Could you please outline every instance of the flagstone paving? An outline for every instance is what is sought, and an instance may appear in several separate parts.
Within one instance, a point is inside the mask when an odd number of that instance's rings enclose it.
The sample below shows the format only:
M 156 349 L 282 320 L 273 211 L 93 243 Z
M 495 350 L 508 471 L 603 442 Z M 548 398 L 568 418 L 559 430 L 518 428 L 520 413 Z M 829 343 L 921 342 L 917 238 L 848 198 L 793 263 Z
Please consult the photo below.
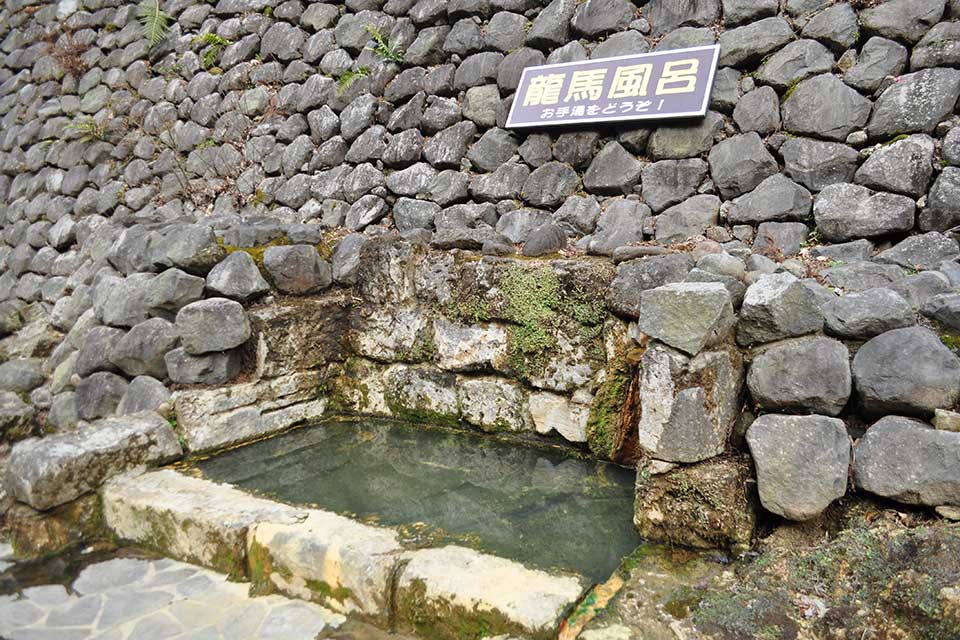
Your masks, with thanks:
M 279 596 L 249 597 L 249 583 L 228 582 L 225 575 L 169 559 L 117 558 L 85 567 L 69 589 L 59 584 L 35 586 L 24 589 L 20 594 L 0 596 L 0 638 L 7 640 L 248 640 L 308 640 L 340 627 L 346 618 L 317 605 Z M 0 564 L 10 561 L 10 546 L 0 543 Z

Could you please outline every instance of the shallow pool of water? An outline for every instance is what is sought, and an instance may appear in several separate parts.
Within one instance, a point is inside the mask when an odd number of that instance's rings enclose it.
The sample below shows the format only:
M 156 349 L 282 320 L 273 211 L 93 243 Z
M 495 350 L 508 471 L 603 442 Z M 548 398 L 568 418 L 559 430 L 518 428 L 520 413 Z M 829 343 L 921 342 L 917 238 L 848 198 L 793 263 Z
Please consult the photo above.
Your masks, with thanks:
M 534 566 L 572 570 L 599 582 L 607 578 L 623 557 L 641 543 L 632 526 L 634 472 L 608 463 L 583 459 L 566 450 L 516 444 L 481 434 L 397 423 L 365 420 L 333 422 L 302 429 L 226 452 L 198 464 L 205 477 L 299 504 L 307 504 L 400 528 L 413 537 L 448 539 Z

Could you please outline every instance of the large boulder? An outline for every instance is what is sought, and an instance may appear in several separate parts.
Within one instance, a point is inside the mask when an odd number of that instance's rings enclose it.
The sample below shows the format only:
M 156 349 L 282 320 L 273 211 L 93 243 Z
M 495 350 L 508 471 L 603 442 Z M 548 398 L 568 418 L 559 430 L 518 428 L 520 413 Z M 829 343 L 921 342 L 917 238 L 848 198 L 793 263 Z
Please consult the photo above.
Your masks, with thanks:
M 788 22 L 780 17 L 770 17 L 732 29 L 728 29 L 721 34 L 719 40 L 721 47 L 720 65 L 744 68 L 762 60 L 765 56 L 781 48 L 795 38 L 794 31 Z
M 876 261 L 895 264 L 907 269 L 916 270 L 936 270 L 946 260 L 954 260 L 960 253 L 960 249 L 956 240 L 939 232 L 932 231 L 928 233 L 910 236 L 891 248 L 881 252 L 876 257 Z
M 867 339 L 891 330 L 912 326 L 915 322 L 914 310 L 906 300 L 891 289 L 882 287 L 859 293 L 852 293 L 829 300 L 821 308 L 824 318 L 825 329 L 829 334 L 846 339 Z
M 626 261 L 617 266 L 617 274 L 611 283 L 606 296 L 608 306 L 617 314 L 635 318 L 640 316 L 641 295 L 644 291 L 670 283 L 683 281 L 693 267 L 693 260 L 688 253 L 673 253 L 664 255 L 643 257 L 638 259 Z
M 8 477 L 12 491 L 17 499 L 39 510 L 45 510 L 69 502 L 86 493 L 97 490 L 104 481 L 113 476 L 141 465 L 164 463 L 180 457 L 182 451 L 176 435 L 167 421 L 155 413 L 144 413 L 139 415 L 110 418 L 94 423 L 79 431 L 26 440 L 14 446 L 8 465 Z
M 867 132 L 870 138 L 879 139 L 916 132 L 931 133 L 939 122 L 950 115 L 960 95 L 960 70 L 935 67 L 902 76 L 882 93 L 874 105 L 873 113 L 867 126 Z
M 28 436 L 33 425 L 34 407 L 24 402 L 15 392 L 0 391 L 0 441 L 13 441 Z
M 935 333 L 923 327 L 910 327 L 888 331 L 871 339 L 858 350 L 853 360 L 852 369 L 858 398 L 867 413 L 874 415 L 889 413 L 903 413 L 909 415 L 930 416 L 936 408 L 952 408 L 960 396 L 960 360 L 939 339 Z
M 943 14 L 945 5 L 945 0 L 891 0 L 863 10 L 860 16 L 860 23 L 865 31 L 911 44 L 919 41 L 929 29 L 939 21 Z
M 839 183 L 827 186 L 823 189 L 813 205 L 814 217 L 822 238 L 827 241 L 836 242 L 909 231 L 914 227 L 916 203 L 909 197 L 882 192 L 875 192 L 860 185 Z
M 710 227 L 716 225 L 719 216 L 720 200 L 716 195 L 704 194 L 692 197 L 663 211 L 656 219 L 655 238 L 658 242 L 667 243 L 680 242 L 691 237 L 701 235 Z
M 654 212 L 658 212 L 668 207 L 678 203 L 695 194 L 698 187 L 703 181 L 707 174 L 708 166 L 704 161 L 697 158 L 678 160 L 663 160 L 646 165 L 642 173 L 642 192 L 644 200 Z
M 767 414 L 755 419 L 747 431 L 746 438 L 755 464 L 760 500 L 765 509 L 788 519 L 802 521 L 816 517 L 834 501 L 845 494 L 850 456 L 850 442 L 842 420 L 818 415 L 798 416 Z
M 43 384 L 46 379 L 43 369 L 44 361 L 39 358 L 14 358 L 0 364 L 0 390 L 24 393 L 29 392 Z
M 258 296 L 270 290 L 269 285 L 262 276 L 254 260 L 247 252 L 237 251 L 232 253 L 209 272 L 206 278 L 206 288 L 215 294 L 243 302 Z
M 683 282 L 669 284 L 645 291 L 641 295 L 641 309 L 638 327 L 644 333 L 690 355 L 696 355 L 705 347 L 721 341 L 728 337 L 735 321 L 730 293 L 722 284 L 710 282 L 706 283 Z
M 765 147 L 759 135 L 754 131 L 729 138 L 715 145 L 710 151 L 708 158 L 712 177 L 723 198 L 731 198 L 752 190 L 766 178 L 778 172 L 779 168 L 776 161 Z
M 607 203 L 597 221 L 596 229 L 591 237 L 588 247 L 589 253 L 603 255 L 611 255 L 618 247 L 641 242 L 644 237 L 644 222 L 651 214 L 650 207 L 635 200 L 616 199 Z
M 855 182 L 877 190 L 894 192 L 917 198 L 926 193 L 933 171 L 934 140 L 925 134 L 915 134 L 876 149 L 857 171 L 854 178 Z
M 779 149 L 784 162 L 784 171 L 785 175 L 814 192 L 820 191 L 827 185 L 852 181 L 857 169 L 859 156 L 856 150 L 845 144 L 795 137 L 787 140 Z
M 264 252 L 263 261 L 264 267 L 275 285 L 281 292 L 296 295 L 301 295 L 318 292 L 330 286 L 332 282 L 332 271 L 330 265 L 320 257 L 315 247 L 311 245 L 271 246 Z
M 733 200 L 732 204 L 726 213 L 727 220 L 732 224 L 754 224 L 772 221 L 805 220 L 809 217 L 812 205 L 812 198 L 809 190 L 778 173 L 767 178 L 753 190 Z
M 805 38 L 788 44 L 765 60 L 757 72 L 756 76 L 758 81 L 784 92 L 806 78 L 831 71 L 835 62 L 834 57 L 827 47 L 815 40 Z
M 200 355 L 188 354 L 182 346 L 168 352 L 164 357 L 167 369 L 168 376 L 172 382 L 184 384 L 206 384 L 210 385 L 223 384 L 227 382 L 238 374 L 241 368 L 242 362 L 240 351 L 236 349 L 223 352 L 217 352 Z
M 908 56 L 908 50 L 903 45 L 879 36 L 873 36 L 863 46 L 855 64 L 844 74 L 844 81 L 851 86 L 865 93 L 871 93 L 877 90 L 880 85 L 887 76 L 899 76 L 906 67 Z
M 668 465 L 664 473 L 662 462 L 651 461 L 638 468 L 634 523 L 639 533 L 645 540 L 671 543 L 696 548 L 747 548 L 753 537 L 758 509 L 749 456 L 720 456 L 691 465 Z
M 217 241 L 214 231 L 210 226 L 199 224 L 175 224 L 166 228 L 152 241 L 150 246 L 153 253 L 153 261 L 159 265 L 177 267 L 193 274 L 204 275 L 226 256 L 226 251 Z
M 854 448 L 853 474 L 856 486 L 871 493 L 909 504 L 938 505 L 960 505 L 960 433 L 938 430 L 921 421 L 899 416 L 887 416 L 872 425 Z
M 739 321 L 737 325 L 737 342 L 745 346 L 760 343 L 768 342 L 815 332 L 822 328 L 823 318 L 811 291 L 796 277 L 788 273 L 776 273 L 762 276 L 747 289 L 741 309 Z
M 595 157 L 586 172 L 583 179 L 585 189 L 590 192 L 600 194 L 626 194 L 630 192 L 640 179 L 643 165 L 636 157 L 628 152 L 617 142 L 609 142 Z
M 838 415 L 846 405 L 851 393 L 851 378 L 848 349 L 841 342 L 828 338 L 816 336 L 796 339 L 775 344 L 756 357 L 750 367 L 747 379 L 747 385 L 755 402 L 764 410 L 774 411 Z
M 784 101 L 781 109 L 784 129 L 792 133 L 839 141 L 844 140 L 848 134 L 864 125 L 870 116 L 871 102 L 834 75 L 827 73 L 801 81 Z
M 107 372 L 97 372 L 81 380 L 76 386 L 76 402 L 77 414 L 80 419 L 89 420 L 109 416 L 114 413 L 127 389 L 128 383 L 124 378 L 113 373 Z
M 177 346 L 178 333 L 173 324 L 161 318 L 152 318 L 135 326 L 114 344 L 110 352 L 110 361 L 129 376 L 149 375 L 161 379 L 165 378 L 167 373 L 164 358 L 165 354 Z
M 191 355 L 200 355 L 213 352 L 221 352 L 240 346 L 251 336 L 251 327 L 245 311 L 238 302 L 222 298 L 210 298 L 189 304 L 181 309 L 176 316 L 176 328 L 184 349 Z

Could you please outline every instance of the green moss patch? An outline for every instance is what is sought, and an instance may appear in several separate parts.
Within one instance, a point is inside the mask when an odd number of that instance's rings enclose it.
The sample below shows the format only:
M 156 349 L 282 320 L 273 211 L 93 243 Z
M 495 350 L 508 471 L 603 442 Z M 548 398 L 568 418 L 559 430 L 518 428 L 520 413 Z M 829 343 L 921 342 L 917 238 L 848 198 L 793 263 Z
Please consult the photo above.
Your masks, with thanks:
M 737 567 L 737 579 L 725 589 L 695 590 L 677 596 L 678 604 L 692 609 L 691 620 L 701 632 L 725 639 L 749 637 L 768 638 L 834 638 L 836 630 L 843 629 L 847 638 L 916 638 L 926 640 L 960 637 L 960 611 L 953 610 L 941 590 L 960 584 L 960 528 L 954 525 L 919 526 L 908 529 L 893 520 L 872 527 L 863 520 L 828 541 L 805 548 L 794 543 L 767 550 L 758 560 Z
M 410 585 L 399 590 L 396 599 L 397 604 L 396 623 L 400 629 L 412 632 L 425 640 L 479 640 L 486 637 L 501 635 L 512 635 L 539 640 L 545 640 L 555 637 L 550 631 L 533 634 L 517 623 L 510 620 L 501 612 L 495 609 L 469 609 L 440 598 L 427 598 L 425 584 L 419 579 L 413 581 Z

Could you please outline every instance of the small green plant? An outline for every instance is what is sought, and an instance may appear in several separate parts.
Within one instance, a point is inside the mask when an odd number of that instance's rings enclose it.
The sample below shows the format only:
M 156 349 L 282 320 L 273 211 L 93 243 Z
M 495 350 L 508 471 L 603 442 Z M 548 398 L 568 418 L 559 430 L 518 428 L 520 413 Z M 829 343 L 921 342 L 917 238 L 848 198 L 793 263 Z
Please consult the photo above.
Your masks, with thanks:
M 368 48 L 381 57 L 399 64 L 403 62 L 403 54 L 397 49 L 396 45 L 391 43 L 389 40 L 376 26 L 367 24 L 365 28 L 374 40 L 376 46 Z
M 214 147 L 218 144 L 213 138 L 209 138 L 199 143 L 196 147 L 197 150 L 202 150 Z
M 106 139 L 107 133 L 106 126 L 89 117 L 87 118 L 79 119 L 66 125 L 66 128 L 80 133 L 83 140 L 88 141 L 95 140 L 102 141 Z
M 370 75 L 370 70 L 366 67 L 360 67 L 355 71 L 349 70 L 340 76 L 337 83 L 339 92 L 347 91 L 353 84 L 356 80 Z
M 153 47 L 165 40 L 169 33 L 169 24 L 171 17 L 163 11 L 160 6 L 160 0 L 144 0 L 140 3 L 138 16 L 142 29 L 143 36 L 149 41 L 150 47 Z
M 808 235 L 806 239 L 801 242 L 801 247 L 810 247 L 819 245 L 821 242 L 821 235 L 819 229 L 813 229 Z
M 214 33 L 205 33 L 194 38 L 193 43 L 196 45 L 201 45 L 206 47 L 201 56 L 202 63 L 205 69 L 209 69 L 213 67 L 224 48 L 232 44 L 232 41 L 222 37 Z

